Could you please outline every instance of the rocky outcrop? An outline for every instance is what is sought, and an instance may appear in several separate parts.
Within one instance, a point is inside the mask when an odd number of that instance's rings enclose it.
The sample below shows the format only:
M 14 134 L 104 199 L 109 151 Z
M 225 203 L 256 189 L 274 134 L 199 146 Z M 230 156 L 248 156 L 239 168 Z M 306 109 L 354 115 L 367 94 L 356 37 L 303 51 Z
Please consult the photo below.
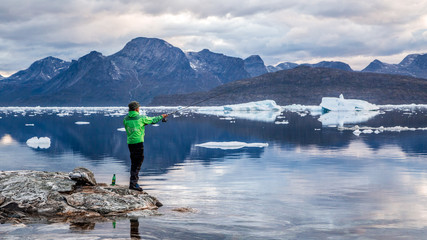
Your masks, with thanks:
M 113 217 L 128 217 L 143 216 L 157 214 L 157 208 L 163 205 L 156 198 L 149 195 L 145 192 L 141 192 L 130 190 L 124 186 L 110 186 L 106 184 L 99 184 L 92 186 L 86 186 L 88 182 L 72 180 L 69 175 L 77 176 L 79 172 L 82 175 L 92 175 L 83 169 L 79 168 L 71 173 L 55 172 L 29 171 L 8 171 L 0 172 L 0 222 L 33 222 L 37 221 L 56 222 L 66 221 L 77 222 L 83 219 L 86 221 L 95 220 L 107 220 Z

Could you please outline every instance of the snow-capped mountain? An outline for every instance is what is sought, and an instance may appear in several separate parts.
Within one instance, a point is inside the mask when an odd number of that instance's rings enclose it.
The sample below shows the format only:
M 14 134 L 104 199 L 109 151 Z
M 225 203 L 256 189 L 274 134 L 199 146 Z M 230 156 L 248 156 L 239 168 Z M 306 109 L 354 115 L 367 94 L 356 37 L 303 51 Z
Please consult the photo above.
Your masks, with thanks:
M 341 62 L 320 62 L 316 64 L 300 64 L 286 62 L 273 66 L 266 67 L 260 56 L 256 55 L 243 59 L 212 52 L 207 49 L 197 52 L 185 52 L 161 39 L 140 37 L 132 40 L 126 44 L 122 50 L 110 56 L 105 56 L 99 52 L 93 51 L 77 60 L 69 62 L 53 57 L 49 57 L 36 61 L 27 69 L 18 72 L 0 81 L 0 105 L 84 105 L 88 106 L 113 105 L 124 105 L 133 100 L 137 100 L 144 104 L 148 104 L 155 97 L 173 94 L 181 94 L 209 90 L 218 86 L 238 80 L 264 75 L 270 72 L 293 69 L 301 65 L 305 66 L 337 69 L 352 71 L 349 65 Z M 422 76 L 426 76 L 427 55 L 412 54 L 408 56 L 398 65 L 381 63 L 378 59 L 369 65 L 364 71 L 368 71 Z
M 51 56 L 37 61 L 32 64 L 28 69 L 19 71 L 7 78 L 7 82 L 32 83 L 42 83 L 48 81 L 67 69 L 71 63 Z
M 232 57 L 227 56 L 223 54 L 211 52 L 210 50 L 206 49 L 198 52 L 187 52 L 186 55 L 189 61 L 191 66 L 198 75 L 203 78 L 210 78 L 211 80 L 219 85 L 230 82 L 236 80 L 250 77 L 250 75 L 245 69 L 244 60 L 240 58 Z
M 405 75 L 422 78 L 427 78 L 427 54 L 411 54 L 406 57 L 398 64 L 392 64 L 384 63 L 378 60 L 377 59 L 370 63 L 366 68 L 361 71 L 363 72 L 370 72 L 383 73 L 396 74 Z

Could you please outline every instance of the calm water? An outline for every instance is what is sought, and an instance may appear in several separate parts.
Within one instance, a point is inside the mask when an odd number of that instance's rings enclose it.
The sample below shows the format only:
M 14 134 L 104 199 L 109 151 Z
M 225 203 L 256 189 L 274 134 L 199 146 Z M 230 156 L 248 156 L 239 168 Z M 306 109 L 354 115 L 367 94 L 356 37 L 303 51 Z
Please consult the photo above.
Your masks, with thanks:
M 360 126 L 379 127 L 410 127 L 410 131 L 386 131 L 378 133 L 354 135 L 352 130 L 339 130 L 335 125 L 343 124 L 343 116 L 333 118 L 342 120 L 319 122 L 319 114 L 286 111 L 272 118 L 259 114 L 260 121 L 192 113 L 171 117 L 167 123 L 146 127 L 145 157 L 140 182 L 146 191 L 159 198 L 164 205 L 159 211 L 162 215 L 134 220 L 118 219 L 113 227 L 112 221 L 92 224 L 58 224 L 0 225 L 0 238 L 11 239 L 102 239 L 139 237 L 145 239 L 423 239 L 427 233 L 427 131 L 419 128 L 427 128 L 427 109 L 383 111 L 358 121 L 353 115 L 349 117 Z M 121 131 L 124 109 L 68 111 L 64 114 L 55 110 L 16 111 L 3 109 L 0 113 L 0 170 L 14 170 L 25 169 L 68 172 L 78 166 L 87 167 L 94 172 L 98 182 L 109 182 L 115 172 L 119 184 L 128 184 L 130 162 L 125 133 Z M 257 147 L 229 150 L 202 148 L 194 145 L 213 141 L 218 142 L 239 141 L 249 143 L 268 143 L 268 147 Z M 27 140 L 35 136 L 51 138 L 50 148 L 33 148 L 27 145 Z M 190 207 L 196 211 L 190 213 L 179 213 L 171 210 L 178 207 Z M 356 125 L 344 122 L 345 128 Z M 79 126 L 74 122 L 90 122 Z M 152 116 L 161 112 L 147 112 Z

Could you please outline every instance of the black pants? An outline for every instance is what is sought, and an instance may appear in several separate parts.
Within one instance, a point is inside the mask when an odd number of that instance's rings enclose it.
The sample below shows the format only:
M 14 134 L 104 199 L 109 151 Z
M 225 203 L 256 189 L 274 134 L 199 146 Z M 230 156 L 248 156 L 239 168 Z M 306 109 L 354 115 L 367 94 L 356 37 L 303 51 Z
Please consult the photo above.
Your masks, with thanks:
M 131 161 L 130 178 L 130 186 L 134 186 L 138 183 L 139 177 L 139 172 L 141 168 L 141 166 L 144 160 L 144 146 L 142 141 L 141 143 L 133 144 L 128 144 L 128 149 L 129 147 Z

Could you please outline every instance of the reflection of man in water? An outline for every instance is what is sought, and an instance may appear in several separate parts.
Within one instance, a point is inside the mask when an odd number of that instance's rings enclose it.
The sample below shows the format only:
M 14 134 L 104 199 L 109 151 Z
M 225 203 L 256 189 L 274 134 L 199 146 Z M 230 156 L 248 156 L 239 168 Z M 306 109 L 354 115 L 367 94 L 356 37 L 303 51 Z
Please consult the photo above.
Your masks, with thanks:
M 133 239 L 141 239 L 139 232 L 139 223 L 138 219 L 130 219 L 130 238 Z
M 154 117 L 150 117 L 144 116 L 139 114 L 140 106 L 138 102 L 134 101 L 128 104 L 129 111 L 128 115 L 124 118 L 123 122 L 126 130 L 128 147 L 130 152 L 131 163 L 130 176 L 130 180 L 129 189 L 140 191 L 144 190 L 139 186 L 138 182 L 139 178 L 139 172 L 144 159 L 144 147 L 143 145 L 145 133 L 145 125 L 154 124 L 158 122 L 167 116 L 167 114 L 163 114 L 160 116 Z

